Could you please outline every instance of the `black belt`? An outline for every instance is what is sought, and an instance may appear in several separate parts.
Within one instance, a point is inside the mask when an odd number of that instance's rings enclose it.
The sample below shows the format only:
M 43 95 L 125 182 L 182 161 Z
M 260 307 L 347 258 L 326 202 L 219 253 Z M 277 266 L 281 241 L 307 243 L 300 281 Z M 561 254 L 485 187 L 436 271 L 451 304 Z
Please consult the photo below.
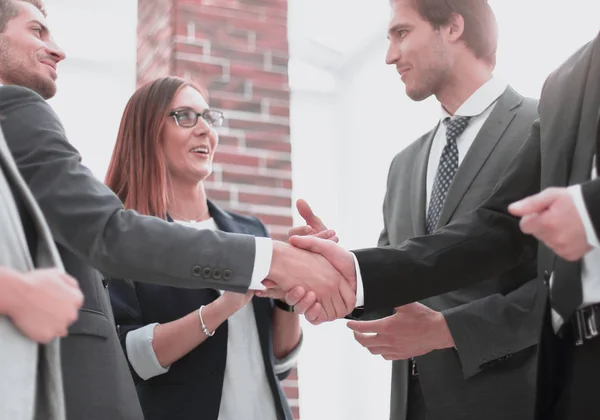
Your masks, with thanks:
M 595 304 L 590 306 L 577 310 L 572 319 L 573 332 L 576 346 L 582 346 L 585 342 L 595 338 L 600 334 L 599 330 L 600 322 L 600 304 Z

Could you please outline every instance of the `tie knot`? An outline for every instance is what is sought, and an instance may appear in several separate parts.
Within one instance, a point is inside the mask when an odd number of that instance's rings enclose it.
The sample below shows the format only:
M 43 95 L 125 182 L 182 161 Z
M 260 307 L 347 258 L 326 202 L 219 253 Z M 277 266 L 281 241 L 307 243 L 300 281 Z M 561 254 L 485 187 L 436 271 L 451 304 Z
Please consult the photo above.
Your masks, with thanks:
M 471 118 L 472 117 L 460 116 L 456 116 L 458 117 L 450 118 L 448 117 L 444 119 L 444 123 L 446 126 L 446 137 L 448 142 L 456 140 L 463 132 L 466 128 Z

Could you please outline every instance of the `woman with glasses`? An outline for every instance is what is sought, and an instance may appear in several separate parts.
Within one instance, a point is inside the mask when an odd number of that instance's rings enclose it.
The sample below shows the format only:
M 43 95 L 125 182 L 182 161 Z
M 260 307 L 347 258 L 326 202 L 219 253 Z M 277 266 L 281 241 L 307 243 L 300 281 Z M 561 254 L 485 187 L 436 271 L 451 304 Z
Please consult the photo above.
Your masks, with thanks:
M 298 316 L 284 302 L 210 289 L 192 290 L 137 283 L 126 280 L 112 280 L 109 289 L 117 328 L 137 389 L 146 420 L 172 419 L 185 420 L 291 420 L 291 414 L 279 380 L 286 376 L 293 364 L 301 342 L 301 332 Z M 209 108 L 204 92 L 189 82 L 173 77 L 164 77 L 143 86 L 134 93 L 125 109 L 106 179 L 107 185 L 121 198 L 126 208 L 199 229 L 212 229 L 264 237 L 269 236 L 265 226 L 256 218 L 225 211 L 209 200 L 203 183 L 211 173 L 219 136 L 214 128 L 223 124 L 223 113 Z M 195 266 L 192 275 L 225 279 L 231 273 L 217 268 Z

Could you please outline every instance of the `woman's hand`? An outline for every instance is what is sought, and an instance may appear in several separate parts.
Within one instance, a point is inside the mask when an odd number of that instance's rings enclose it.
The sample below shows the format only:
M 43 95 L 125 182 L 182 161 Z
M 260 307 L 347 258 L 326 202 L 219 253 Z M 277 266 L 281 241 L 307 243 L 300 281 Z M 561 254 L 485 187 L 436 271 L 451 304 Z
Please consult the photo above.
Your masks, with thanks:
M 249 291 L 248 293 L 244 294 L 232 292 L 224 292 L 222 296 L 219 298 L 217 300 L 224 310 L 227 310 L 232 315 L 246 305 L 251 300 L 254 295 L 254 291 Z
M 307 224 L 303 226 L 293 227 L 288 233 L 288 238 L 294 236 L 307 236 L 309 235 L 332 241 L 337 243 L 339 240 L 334 230 L 327 229 L 326 225 L 322 222 L 320 218 L 316 216 L 309 205 L 305 200 L 300 199 L 296 201 L 296 206 L 299 213 L 303 218 Z

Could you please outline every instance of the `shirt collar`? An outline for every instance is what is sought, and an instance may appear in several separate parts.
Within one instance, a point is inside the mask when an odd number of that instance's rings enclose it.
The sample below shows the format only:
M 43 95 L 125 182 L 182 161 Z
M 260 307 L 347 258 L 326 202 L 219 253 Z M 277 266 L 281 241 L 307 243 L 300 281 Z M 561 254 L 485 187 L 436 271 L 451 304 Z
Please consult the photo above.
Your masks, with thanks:
M 475 91 L 456 111 L 455 115 L 474 117 L 479 115 L 492 105 L 504 92 L 508 86 L 508 84 L 493 76 L 492 78 Z M 442 106 L 441 109 L 441 120 L 443 121 L 445 118 L 452 117 Z

